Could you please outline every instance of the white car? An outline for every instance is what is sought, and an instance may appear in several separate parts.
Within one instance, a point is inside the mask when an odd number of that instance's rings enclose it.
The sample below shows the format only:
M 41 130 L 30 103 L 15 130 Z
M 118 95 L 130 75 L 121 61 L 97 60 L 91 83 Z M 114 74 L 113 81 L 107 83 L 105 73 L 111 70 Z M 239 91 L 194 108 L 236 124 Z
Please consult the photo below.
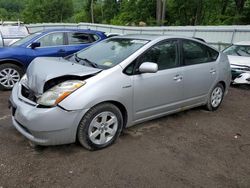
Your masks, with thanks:
M 231 67 L 233 83 L 236 84 L 250 84 L 250 41 L 243 41 L 234 44 L 225 49 L 223 52 L 228 55 L 228 57 Z
M 11 45 L 12 44 L 18 40 L 19 40 L 29 35 L 29 32 L 27 27 L 23 25 L 0 25 L 0 36 L 1 34 L 0 41 L 0 47 L 7 46 Z

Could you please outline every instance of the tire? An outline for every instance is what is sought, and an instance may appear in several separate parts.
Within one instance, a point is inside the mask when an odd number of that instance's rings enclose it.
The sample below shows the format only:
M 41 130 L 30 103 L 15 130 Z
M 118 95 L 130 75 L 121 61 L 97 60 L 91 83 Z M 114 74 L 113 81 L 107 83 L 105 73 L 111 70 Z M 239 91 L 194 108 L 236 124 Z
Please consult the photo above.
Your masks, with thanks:
M 114 105 L 110 103 L 102 103 L 98 105 L 91 108 L 84 116 L 79 124 L 77 132 L 77 138 L 80 144 L 84 147 L 89 150 L 96 150 L 104 148 L 109 146 L 114 143 L 119 136 L 122 130 L 123 126 L 123 118 L 121 113 L 119 109 Z
M 8 63 L 4 63 L 6 64 L 0 64 L 0 90 L 11 90 L 13 88 L 14 84 L 20 80 L 24 73 L 23 69 L 18 66 L 14 64 Z M 7 77 L 8 75 L 8 79 Z
M 224 87 L 221 83 L 218 83 L 212 90 L 209 96 L 209 98 L 206 105 L 207 110 L 212 111 L 214 111 L 218 109 L 222 102 L 224 97 L 225 88 Z

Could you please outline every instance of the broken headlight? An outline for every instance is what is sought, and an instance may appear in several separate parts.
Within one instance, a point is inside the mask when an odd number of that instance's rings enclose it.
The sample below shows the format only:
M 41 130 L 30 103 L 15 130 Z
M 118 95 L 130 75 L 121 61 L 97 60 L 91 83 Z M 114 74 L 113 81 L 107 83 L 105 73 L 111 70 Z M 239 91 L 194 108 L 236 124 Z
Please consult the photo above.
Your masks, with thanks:
M 37 103 L 44 106 L 55 106 L 72 93 L 87 83 L 85 81 L 75 80 L 69 80 L 71 81 L 66 81 L 59 84 L 46 91 L 38 100 Z

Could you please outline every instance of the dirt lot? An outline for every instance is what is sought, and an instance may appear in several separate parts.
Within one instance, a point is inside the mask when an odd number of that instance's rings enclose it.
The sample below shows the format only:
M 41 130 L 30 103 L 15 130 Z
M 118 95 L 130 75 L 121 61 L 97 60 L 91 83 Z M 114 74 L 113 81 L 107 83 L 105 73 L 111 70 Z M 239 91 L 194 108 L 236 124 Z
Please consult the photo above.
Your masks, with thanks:
M 0 188 L 11 187 L 179 187 L 250 187 L 250 89 L 231 88 L 220 109 L 215 112 L 208 112 L 202 109 L 198 108 L 152 121 L 127 129 L 114 146 L 98 151 L 90 152 L 75 144 L 34 149 L 29 146 L 28 141 L 11 126 L 9 111 L 7 107 L 7 99 L 10 92 L 0 92 Z

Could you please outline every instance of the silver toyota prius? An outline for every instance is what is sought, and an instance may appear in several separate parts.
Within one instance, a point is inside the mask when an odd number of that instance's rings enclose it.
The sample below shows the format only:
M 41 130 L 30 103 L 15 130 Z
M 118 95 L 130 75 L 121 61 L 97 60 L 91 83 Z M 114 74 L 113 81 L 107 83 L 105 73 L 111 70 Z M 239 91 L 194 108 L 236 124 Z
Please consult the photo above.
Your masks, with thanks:
M 195 39 L 175 36 L 143 35 L 129 35 L 110 38 L 65 58 L 40 57 L 33 60 L 20 82 L 14 86 L 10 99 L 10 106 L 12 110 L 12 122 L 16 129 L 29 140 L 38 145 L 54 145 L 72 143 L 78 140 L 82 146 L 90 150 L 100 149 L 109 146 L 117 139 L 124 128 L 149 120 L 198 106 L 205 106 L 208 110 L 213 111 L 219 107 L 228 89 L 231 79 L 231 72 L 227 56 L 204 43 Z

